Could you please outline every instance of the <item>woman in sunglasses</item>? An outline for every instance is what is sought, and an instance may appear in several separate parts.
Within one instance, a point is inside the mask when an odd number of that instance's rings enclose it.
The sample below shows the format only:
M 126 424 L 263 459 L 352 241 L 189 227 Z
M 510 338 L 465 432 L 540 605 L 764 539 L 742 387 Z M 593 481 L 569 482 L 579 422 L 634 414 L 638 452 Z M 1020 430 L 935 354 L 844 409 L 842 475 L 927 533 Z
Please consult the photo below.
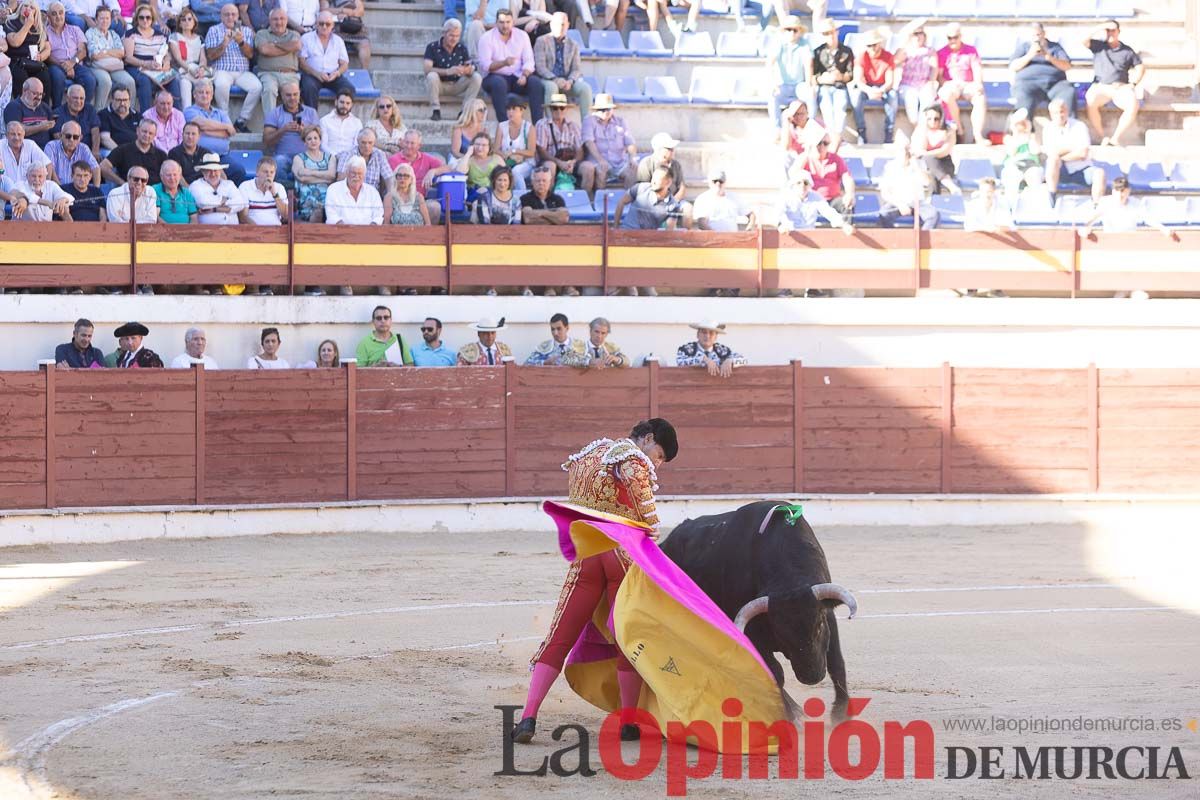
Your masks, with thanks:
M 384 151 L 389 157 L 400 151 L 406 130 L 398 105 L 393 97 L 385 95 L 378 98 L 374 117 L 367 126 L 376 133 L 376 147 Z
M 159 89 L 165 89 L 173 95 L 176 109 L 183 106 L 177 74 L 170 64 L 168 40 L 164 32 L 155 25 L 154 13 L 151 5 L 139 5 L 134 12 L 134 25 L 125 38 L 125 55 L 126 71 L 134 78 L 138 97 L 139 111 L 144 112 L 152 106 L 152 98 Z

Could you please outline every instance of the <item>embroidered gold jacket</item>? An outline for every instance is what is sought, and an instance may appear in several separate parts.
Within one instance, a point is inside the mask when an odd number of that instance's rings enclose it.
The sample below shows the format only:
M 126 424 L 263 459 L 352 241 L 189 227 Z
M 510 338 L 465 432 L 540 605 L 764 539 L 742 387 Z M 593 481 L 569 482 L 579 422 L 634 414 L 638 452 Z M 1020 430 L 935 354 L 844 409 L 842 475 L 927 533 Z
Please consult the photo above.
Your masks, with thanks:
M 601 511 L 615 514 L 656 527 L 659 523 L 656 511 L 654 495 L 658 488 L 653 464 L 631 439 L 610 440 L 606 438 L 594 441 L 569 458 L 562 468 L 568 472 L 568 495 L 571 502 Z

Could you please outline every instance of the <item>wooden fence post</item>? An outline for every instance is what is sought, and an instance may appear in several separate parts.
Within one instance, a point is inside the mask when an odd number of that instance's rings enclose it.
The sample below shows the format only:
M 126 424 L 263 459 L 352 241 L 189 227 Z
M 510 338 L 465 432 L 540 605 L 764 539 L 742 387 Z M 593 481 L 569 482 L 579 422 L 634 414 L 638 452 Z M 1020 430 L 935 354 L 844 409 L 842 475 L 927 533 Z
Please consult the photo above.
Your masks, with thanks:
M 1095 363 L 1089 363 L 1087 370 L 1088 378 L 1088 446 L 1089 452 L 1088 471 L 1089 491 L 1094 493 L 1099 490 L 1099 443 L 1098 439 L 1099 431 L 1099 398 L 1098 371 Z
M 137 277 L 137 251 L 136 216 L 136 201 L 135 184 L 129 182 L 129 212 L 130 266 L 130 281 L 131 293 L 136 295 L 138 290 Z
M 205 482 L 206 460 L 206 410 L 205 387 L 205 368 L 202 362 L 192 363 L 192 369 L 194 378 L 195 432 L 195 456 L 194 460 L 195 476 L 195 505 L 202 505 L 206 502 Z
M 803 369 L 801 360 L 796 359 L 791 361 L 792 369 L 793 415 L 793 491 L 797 494 L 802 493 L 803 489 L 804 464 L 803 441 L 804 436 L 803 415 Z
M 288 189 L 288 223 L 287 258 L 288 296 L 294 295 L 295 282 L 294 277 L 294 266 L 295 260 L 294 256 L 295 242 L 295 194 L 292 189 Z
M 608 271 L 609 223 L 608 208 L 610 197 L 606 192 L 604 195 L 604 208 L 602 220 L 601 264 L 602 276 L 602 293 L 606 296 L 608 292 Z
M 453 232 L 451 220 L 451 213 L 448 208 L 443 208 L 444 220 L 446 261 L 445 274 L 445 289 L 447 296 L 452 294 L 453 241 Z
M 655 418 L 659 416 L 659 398 L 658 394 L 659 386 L 659 377 L 658 372 L 660 367 L 659 358 L 654 355 L 649 355 L 643 360 L 648 370 L 648 410 L 650 418 Z
M 761 225 L 758 225 L 756 242 L 757 254 L 757 296 L 761 298 L 764 292 L 763 284 L 764 276 L 764 233 Z
M 941 421 L 941 474 L 940 489 L 941 493 L 952 493 L 952 482 L 951 465 L 953 446 L 953 371 L 949 362 L 943 362 L 942 366 Z
M 56 476 L 55 451 L 56 447 L 55 438 L 55 379 L 57 366 L 53 359 L 39 361 L 38 366 L 44 373 L 45 383 L 44 387 L 45 391 L 45 424 L 44 428 L 45 440 L 45 508 L 56 508 L 55 480 Z
M 358 499 L 357 486 L 357 440 L 356 381 L 357 359 L 346 359 L 342 362 L 346 368 L 346 420 L 347 442 L 346 469 L 346 500 L 351 501 Z
M 515 411 L 514 393 L 516 386 L 515 361 L 510 355 L 502 359 L 504 379 L 505 455 L 505 497 L 514 497 L 516 475 L 515 470 Z

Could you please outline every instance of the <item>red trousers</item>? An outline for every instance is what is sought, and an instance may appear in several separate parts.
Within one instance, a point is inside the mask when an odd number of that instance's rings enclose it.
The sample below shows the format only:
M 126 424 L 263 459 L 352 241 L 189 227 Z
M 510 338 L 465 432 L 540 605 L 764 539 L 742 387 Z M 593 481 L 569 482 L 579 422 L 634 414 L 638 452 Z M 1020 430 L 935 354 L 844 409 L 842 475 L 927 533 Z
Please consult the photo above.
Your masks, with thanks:
M 542 663 L 561 671 L 568 655 L 602 599 L 606 596 L 611 609 L 627 568 L 618 551 L 614 549 L 572 563 L 562 590 L 549 633 L 532 660 L 536 663 Z M 632 671 L 633 667 L 618 648 L 618 670 Z

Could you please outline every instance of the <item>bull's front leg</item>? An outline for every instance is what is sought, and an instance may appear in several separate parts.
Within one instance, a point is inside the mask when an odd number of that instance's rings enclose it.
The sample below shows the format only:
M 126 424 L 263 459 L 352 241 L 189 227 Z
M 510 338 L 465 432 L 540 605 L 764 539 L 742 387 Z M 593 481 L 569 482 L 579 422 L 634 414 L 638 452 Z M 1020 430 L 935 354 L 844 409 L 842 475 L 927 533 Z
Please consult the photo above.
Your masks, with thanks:
M 754 636 L 749 636 L 750 640 L 763 660 L 771 671 L 779 687 L 782 688 L 784 684 L 784 670 L 773 649 L 773 643 L 770 637 L 762 638 Z
M 827 656 L 827 670 L 835 689 L 835 697 L 830 719 L 835 723 L 845 720 L 849 697 L 847 685 L 845 662 L 840 647 L 840 642 L 836 618 L 832 610 L 827 610 L 827 618 L 830 634 Z

